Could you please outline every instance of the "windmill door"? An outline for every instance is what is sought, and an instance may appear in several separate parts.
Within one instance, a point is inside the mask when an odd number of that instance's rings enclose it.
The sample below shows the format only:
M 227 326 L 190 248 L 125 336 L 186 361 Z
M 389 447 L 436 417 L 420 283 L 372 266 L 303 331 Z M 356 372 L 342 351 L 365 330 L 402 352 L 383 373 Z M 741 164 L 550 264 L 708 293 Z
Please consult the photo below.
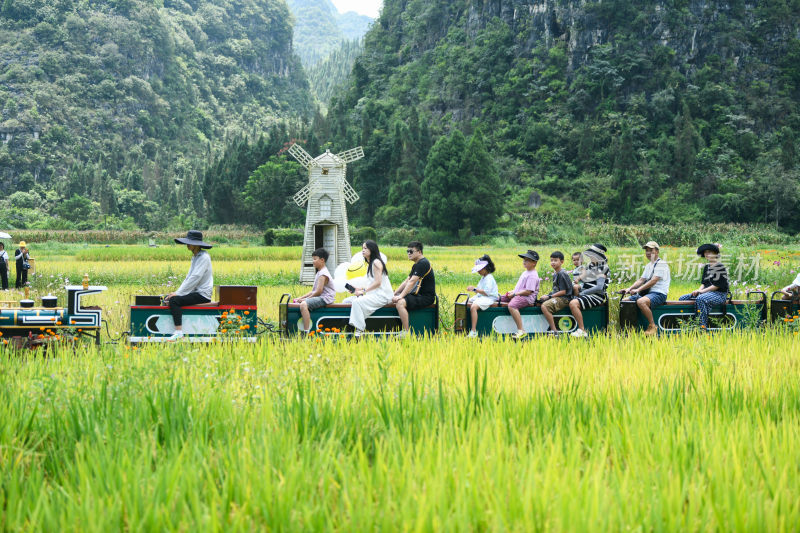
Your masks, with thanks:
M 315 225 L 315 244 L 314 248 L 324 248 L 329 252 L 328 265 L 337 266 L 336 250 L 337 234 L 337 226 L 330 224 L 323 225 Z

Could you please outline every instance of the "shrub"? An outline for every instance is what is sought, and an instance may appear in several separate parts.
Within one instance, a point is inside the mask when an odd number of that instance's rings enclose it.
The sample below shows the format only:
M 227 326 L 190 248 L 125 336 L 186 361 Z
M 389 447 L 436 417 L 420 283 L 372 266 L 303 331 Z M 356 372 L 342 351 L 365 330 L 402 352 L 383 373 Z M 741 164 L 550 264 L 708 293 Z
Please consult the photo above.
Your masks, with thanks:
M 270 228 L 266 229 L 263 236 L 264 240 L 264 245 L 269 246 L 273 245 L 275 238 L 275 230 L 274 230 Z
M 375 228 L 368 226 L 364 226 L 359 228 L 355 228 L 351 231 L 350 236 L 351 245 L 355 246 L 360 245 L 367 240 L 372 240 L 377 241 L 377 233 Z
M 283 229 L 278 229 L 274 230 L 274 244 L 278 246 L 293 246 L 302 245 L 304 236 L 301 229 L 285 228 Z

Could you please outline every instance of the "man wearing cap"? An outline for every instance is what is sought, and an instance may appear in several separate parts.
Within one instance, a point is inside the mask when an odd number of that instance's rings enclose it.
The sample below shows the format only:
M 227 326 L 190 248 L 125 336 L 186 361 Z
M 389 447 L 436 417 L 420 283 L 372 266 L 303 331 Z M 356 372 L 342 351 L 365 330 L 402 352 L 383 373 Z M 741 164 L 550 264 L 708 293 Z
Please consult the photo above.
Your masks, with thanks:
M 186 238 L 178 238 L 174 239 L 176 243 L 185 244 L 193 254 L 189 271 L 184 281 L 176 291 L 168 295 L 165 299 L 170 309 L 175 327 L 175 333 L 166 340 L 170 341 L 177 340 L 183 337 L 182 324 L 182 307 L 210 302 L 213 288 L 213 275 L 210 256 L 205 250 L 213 246 L 204 242 L 201 231 L 189 230 Z
M 29 263 L 29 252 L 25 241 L 20 241 L 19 248 L 15 250 L 16 272 L 16 281 L 15 286 L 17 289 L 21 288 L 27 284 L 28 269 L 30 268 Z
M 636 302 L 641 313 L 650 323 L 644 335 L 657 335 L 657 330 L 651 309 L 654 306 L 663 305 L 666 301 L 670 283 L 670 270 L 667 262 L 659 258 L 660 249 L 658 243 L 654 241 L 650 241 L 643 246 L 647 258 L 649 262 L 645 267 L 642 277 L 627 289 L 623 289 L 622 294 L 631 294 L 627 300 Z
M 500 296 L 500 302 L 507 303 L 509 313 L 512 317 L 517 327 L 517 332 L 512 336 L 516 339 L 523 339 L 527 334 L 523 327 L 520 309 L 524 307 L 535 305 L 539 289 L 540 281 L 536 267 L 539 257 L 538 253 L 532 249 L 526 252 L 517 256 L 523 259 L 523 265 L 525 269 L 521 275 L 513 291 L 508 292 Z

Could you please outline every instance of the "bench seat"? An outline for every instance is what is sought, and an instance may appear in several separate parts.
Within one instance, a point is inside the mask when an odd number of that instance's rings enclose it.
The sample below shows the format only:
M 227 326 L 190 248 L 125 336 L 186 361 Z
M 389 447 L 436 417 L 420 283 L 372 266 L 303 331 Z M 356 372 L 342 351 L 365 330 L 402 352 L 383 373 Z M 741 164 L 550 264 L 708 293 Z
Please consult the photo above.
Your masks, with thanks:
M 351 304 L 347 303 L 335 303 L 324 306 L 324 308 L 352 308 Z M 300 305 L 299 303 L 289 303 L 288 306 L 293 309 L 299 309 Z M 396 303 L 390 303 L 382 307 L 385 308 L 396 308 Z M 436 308 L 438 304 L 431 304 L 433 305 L 427 306 L 427 308 Z

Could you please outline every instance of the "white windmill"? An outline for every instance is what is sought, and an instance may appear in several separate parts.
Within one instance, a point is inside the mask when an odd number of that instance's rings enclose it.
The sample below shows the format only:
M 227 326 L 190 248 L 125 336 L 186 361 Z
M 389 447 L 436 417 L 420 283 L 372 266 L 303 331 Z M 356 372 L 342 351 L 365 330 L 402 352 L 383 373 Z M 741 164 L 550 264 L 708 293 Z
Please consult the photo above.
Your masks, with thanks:
M 307 203 L 307 212 L 300 278 L 300 283 L 314 283 L 315 271 L 312 262 L 312 254 L 315 249 L 323 247 L 331 254 L 326 264 L 332 273 L 339 264 L 350 260 L 350 241 L 345 201 L 352 204 L 358 200 L 359 196 L 346 180 L 346 167 L 347 163 L 363 158 L 364 152 L 361 146 L 333 155 L 329 150 L 314 159 L 300 145 L 294 144 L 288 150 L 309 172 L 309 183 L 294 195 L 293 199 L 298 206 L 302 207 Z

